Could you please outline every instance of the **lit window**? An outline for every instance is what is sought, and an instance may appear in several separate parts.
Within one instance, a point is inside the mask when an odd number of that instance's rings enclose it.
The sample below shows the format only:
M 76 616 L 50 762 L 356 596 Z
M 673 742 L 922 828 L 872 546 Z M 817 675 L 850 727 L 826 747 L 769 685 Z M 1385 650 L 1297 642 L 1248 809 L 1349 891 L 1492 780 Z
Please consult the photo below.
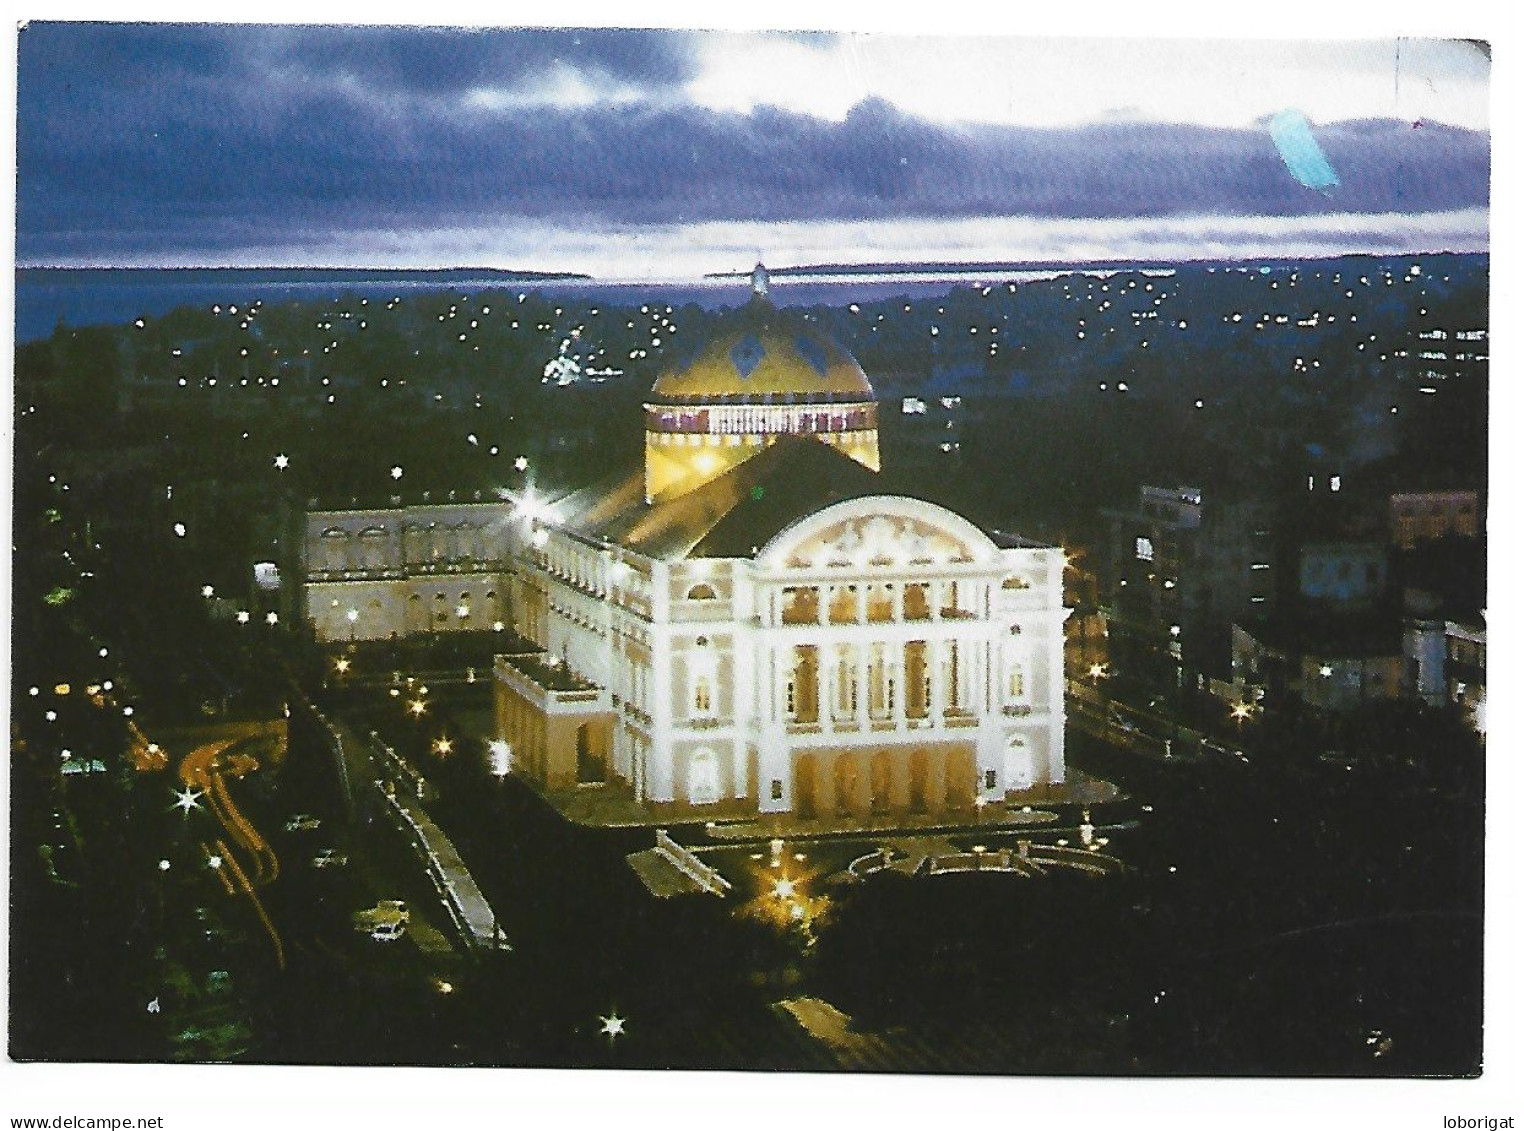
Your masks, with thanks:
M 1135 551 L 1137 559 L 1145 561 L 1152 561 L 1154 558 L 1154 548 L 1151 539 L 1140 536 L 1135 539 Z

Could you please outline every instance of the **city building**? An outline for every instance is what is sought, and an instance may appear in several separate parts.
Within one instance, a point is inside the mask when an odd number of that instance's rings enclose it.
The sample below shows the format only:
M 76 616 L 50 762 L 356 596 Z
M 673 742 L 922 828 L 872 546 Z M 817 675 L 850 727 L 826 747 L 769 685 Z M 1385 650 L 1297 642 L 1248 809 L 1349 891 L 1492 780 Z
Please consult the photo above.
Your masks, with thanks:
M 1063 552 L 984 529 L 944 507 L 887 490 L 878 471 L 877 405 L 867 377 L 848 353 L 804 320 L 772 306 L 759 270 L 750 303 L 659 378 L 646 405 L 644 466 L 555 500 L 521 498 L 510 530 L 509 599 L 512 627 L 533 649 L 498 657 L 495 672 L 497 733 L 512 769 L 551 790 L 605 782 L 659 812 L 783 812 L 823 818 L 958 810 L 1064 780 Z
M 509 534 L 515 512 L 512 503 L 500 501 L 389 507 L 385 509 L 308 510 L 302 542 L 303 607 L 316 640 L 325 643 L 385 640 L 423 634 L 489 630 L 506 631 Z
M 1457 704 L 1477 731 L 1485 731 L 1486 675 L 1486 549 L 1481 540 L 1459 544 L 1425 543 L 1404 555 L 1401 563 L 1408 583 L 1403 592 L 1403 634 L 1407 693 L 1434 707 Z
M 1388 549 L 1383 543 L 1358 540 L 1307 542 L 1299 548 L 1299 597 L 1339 608 L 1367 607 L 1379 600 L 1385 592 L 1389 574 Z
M 1394 493 L 1390 496 L 1389 511 L 1392 542 L 1401 549 L 1410 550 L 1422 541 L 1454 536 L 1474 538 L 1480 531 L 1478 491 L 1462 489 Z
M 1397 623 L 1387 616 L 1351 615 L 1342 617 L 1282 616 L 1233 625 L 1233 683 L 1238 702 L 1258 702 L 1281 709 L 1293 698 L 1308 707 L 1327 712 L 1342 712 L 1376 701 L 1397 699 L 1403 697 L 1403 644 Z
M 787 813 L 825 818 L 965 810 L 1064 782 L 1063 550 L 983 528 L 943 506 L 890 490 L 879 472 L 878 406 L 873 388 L 852 355 L 805 320 L 771 304 L 760 268 L 751 301 L 664 370 L 644 406 L 645 456 L 638 467 L 556 498 L 529 490 L 507 500 L 308 512 L 302 550 L 304 609 L 316 640 L 329 644 L 484 630 L 503 634 L 494 670 L 494 771 L 519 773 L 545 790 L 609 787 L 656 811 Z
M 1270 506 L 1246 499 L 1231 499 L 1190 486 L 1171 487 L 1141 486 L 1135 509 L 1103 512 L 1110 531 L 1105 553 L 1098 562 L 1100 597 L 1107 626 L 1112 661 L 1118 671 L 1174 684 L 1195 683 L 1201 674 L 1225 672 L 1228 662 L 1229 627 L 1235 619 L 1262 615 L 1274 607 L 1277 596 Z

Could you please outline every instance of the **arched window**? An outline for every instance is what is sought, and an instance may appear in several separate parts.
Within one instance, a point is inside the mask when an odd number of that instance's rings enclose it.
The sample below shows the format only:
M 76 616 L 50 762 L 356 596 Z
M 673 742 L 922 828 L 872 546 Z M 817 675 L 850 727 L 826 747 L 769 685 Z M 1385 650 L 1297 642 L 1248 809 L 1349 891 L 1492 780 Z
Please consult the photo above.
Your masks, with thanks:
M 1024 696 L 1025 690 L 1024 667 L 1018 663 L 1014 663 L 1009 667 L 1007 692 L 1009 700 L 1021 700 Z
M 713 587 L 705 583 L 700 583 L 689 589 L 686 596 L 690 600 L 713 600 L 717 598 L 717 594 Z
M 339 571 L 349 568 L 349 555 L 350 533 L 342 528 L 330 527 L 323 531 L 321 537 L 322 543 L 321 568 L 326 571 Z
M 700 677 L 695 681 L 693 693 L 693 714 L 698 715 L 712 715 L 712 689 L 710 680 L 706 677 Z
M 373 526 L 362 530 L 359 535 L 361 550 L 360 568 L 370 570 L 383 569 L 389 565 L 388 554 L 389 531 L 383 527 Z

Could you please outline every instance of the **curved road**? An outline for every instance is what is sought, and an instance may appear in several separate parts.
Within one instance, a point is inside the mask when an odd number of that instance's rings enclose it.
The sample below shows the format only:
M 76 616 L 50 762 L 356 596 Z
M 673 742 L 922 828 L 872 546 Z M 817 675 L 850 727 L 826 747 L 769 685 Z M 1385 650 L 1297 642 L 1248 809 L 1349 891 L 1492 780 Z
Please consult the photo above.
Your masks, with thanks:
M 237 750 L 258 740 L 252 736 L 204 744 L 185 756 L 180 763 L 178 775 L 183 786 L 199 792 L 227 834 L 249 857 L 253 870 L 251 878 L 225 841 L 219 838 L 215 855 L 204 843 L 208 857 L 220 856 L 219 876 L 231 895 L 242 893 L 249 899 L 271 938 L 279 967 L 285 967 L 284 944 L 258 896 L 256 888 L 273 882 L 280 874 L 280 861 L 273 849 L 234 803 L 226 785 L 225 772 L 230 768 L 239 773 L 258 763 L 245 751 Z

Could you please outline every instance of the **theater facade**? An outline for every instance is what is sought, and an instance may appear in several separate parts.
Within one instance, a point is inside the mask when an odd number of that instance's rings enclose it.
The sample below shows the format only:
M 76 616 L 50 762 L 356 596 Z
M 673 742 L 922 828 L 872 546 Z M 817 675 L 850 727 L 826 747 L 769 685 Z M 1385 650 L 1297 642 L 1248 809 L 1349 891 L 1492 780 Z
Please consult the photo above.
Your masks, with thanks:
M 964 811 L 1064 779 L 1063 550 L 982 528 L 946 507 L 885 489 L 879 467 L 876 401 L 867 376 L 849 353 L 802 318 L 771 303 L 760 268 L 748 304 L 727 317 L 723 329 L 663 372 L 644 407 L 644 465 L 558 499 L 526 497 L 454 509 L 431 527 L 422 511 L 377 517 L 335 511 L 309 516 L 308 547 L 331 567 L 308 592 L 308 610 L 321 636 L 339 640 L 357 627 L 335 585 L 392 585 L 393 595 L 365 591 L 373 616 L 394 632 L 455 629 L 466 621 L 502 621 L 522 643 L 495 659 L 495 744 L 512 770 L 547 791 L 601 788 L 621 791 L 657 814 L 789 813 L 802 818 L 874 818 Z M 364 549 L 367 529 L 376 578 L 347 580 L 342 557 Z M 446 555 L 435 548 L 445 537 L 464 542 Z

